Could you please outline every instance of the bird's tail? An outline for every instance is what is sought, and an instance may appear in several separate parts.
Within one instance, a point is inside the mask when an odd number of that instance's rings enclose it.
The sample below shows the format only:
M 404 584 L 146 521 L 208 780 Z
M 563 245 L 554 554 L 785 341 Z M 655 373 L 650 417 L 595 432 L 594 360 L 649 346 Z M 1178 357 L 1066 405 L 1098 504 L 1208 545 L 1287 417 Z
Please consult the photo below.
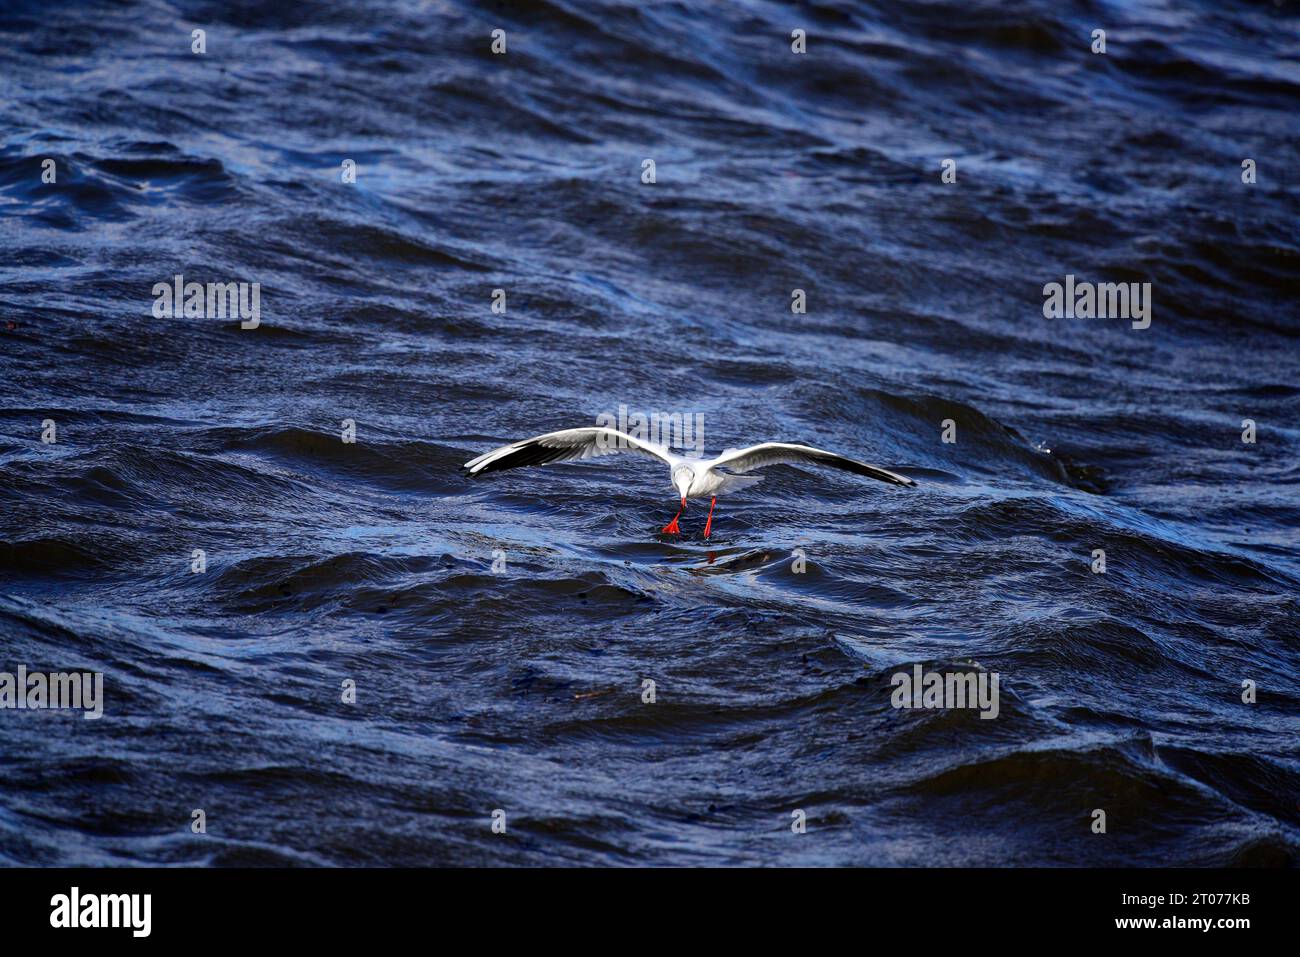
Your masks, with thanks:
M 729 493 L 738 490 L 750 487 L 762 481 L 763 476 L 759 475 L 738 475 L 730 474 L 725 476 L 723 482 L 719 487 L 717 491 L 719 494 L 725 492 Z

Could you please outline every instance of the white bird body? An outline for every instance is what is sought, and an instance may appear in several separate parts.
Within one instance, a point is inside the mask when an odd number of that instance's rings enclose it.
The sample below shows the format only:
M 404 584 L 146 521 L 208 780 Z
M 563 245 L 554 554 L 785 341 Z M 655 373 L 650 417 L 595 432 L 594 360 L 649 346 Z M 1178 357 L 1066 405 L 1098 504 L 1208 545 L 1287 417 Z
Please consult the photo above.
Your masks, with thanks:
M 823 464 L 900 486 L 915 486 L 912 479 L 887 470 L 806 445 L 769 442 L 737 450 L 731 449 L 712 459 L 691 458 L 674 453 L 664 446 L 643 440 L 608 427 L 589 427 L 556 431 L 501 447 L 470 460 L 462 466 L 467 475 L 474 476 L 491 472 L 562 461 L 581 460 L 619 452 L 633 452 L 659 459 L 669 466 L 671 483 L 680 495 L 683 511 L 688 499 L 717 496 L 758 483 L 762 477 L 740 474 L 770 465 L 783 464 Z M 678 532 L 676 515 L 665 531 Z M 709 535 L 713 505 L 704 535 Z

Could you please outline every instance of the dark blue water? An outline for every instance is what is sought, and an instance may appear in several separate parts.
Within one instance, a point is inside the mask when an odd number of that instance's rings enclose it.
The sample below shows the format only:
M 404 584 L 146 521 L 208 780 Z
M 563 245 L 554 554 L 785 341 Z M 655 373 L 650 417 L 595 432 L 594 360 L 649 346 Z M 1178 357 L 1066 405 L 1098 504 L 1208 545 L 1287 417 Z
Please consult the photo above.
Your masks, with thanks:
M 10 3 L 0 23 L 0 669 L 103 671 L 105 715 L 0 709 L 0 862 L 7 864 L 1294 864 L 1300 851 L 1300 234 L 1300 21 L 1295 3 L 721 3 Z M 666 470 L 631 455 L 466 480 L 457 466 L 501 443 L 618 412 L 700 414 L 708 453 L 767 439 L 806 441 L 914 475 L 911 491 L 808 467 L 776 466 L 759 486 L 721 501 L 709 540 L 694 502 L 680 540 L 658 534 L 676 505 Z M 1000 674 L 1000 715 L 891 707 L 891 676 L 914 666 Z M 1043 286 L 1065 280 L 1152 283 L 1149 329 L 1120 318 L 1043 318 Z M 179 273 L 192 282 L 260 282 L 260 319 L 155 317 L 153 287 Z M 791 53 L 791 30 L 807 30 L 807 54 Z

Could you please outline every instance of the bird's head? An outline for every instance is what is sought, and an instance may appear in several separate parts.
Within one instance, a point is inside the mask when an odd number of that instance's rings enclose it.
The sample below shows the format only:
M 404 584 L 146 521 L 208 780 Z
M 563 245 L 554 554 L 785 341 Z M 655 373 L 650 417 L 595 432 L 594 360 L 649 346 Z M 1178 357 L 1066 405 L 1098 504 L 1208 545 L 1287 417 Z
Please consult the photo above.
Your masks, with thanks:
M 690 466 L 684 465 L 680 465 L 673 471 L 672 476 L 673 484 L 680 494 L 683 508 L 685 508 L 687 492 L 695 477 L 694 471 Z

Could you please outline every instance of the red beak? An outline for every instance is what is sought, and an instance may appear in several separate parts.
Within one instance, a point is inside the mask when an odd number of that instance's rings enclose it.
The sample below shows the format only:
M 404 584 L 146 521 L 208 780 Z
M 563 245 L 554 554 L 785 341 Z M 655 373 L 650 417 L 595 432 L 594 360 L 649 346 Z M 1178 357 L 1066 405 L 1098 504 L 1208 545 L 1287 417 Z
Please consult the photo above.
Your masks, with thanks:
M 686 509 L 687 501 L 684 495 L 681 499 L 681 507 L 684 512 Z

